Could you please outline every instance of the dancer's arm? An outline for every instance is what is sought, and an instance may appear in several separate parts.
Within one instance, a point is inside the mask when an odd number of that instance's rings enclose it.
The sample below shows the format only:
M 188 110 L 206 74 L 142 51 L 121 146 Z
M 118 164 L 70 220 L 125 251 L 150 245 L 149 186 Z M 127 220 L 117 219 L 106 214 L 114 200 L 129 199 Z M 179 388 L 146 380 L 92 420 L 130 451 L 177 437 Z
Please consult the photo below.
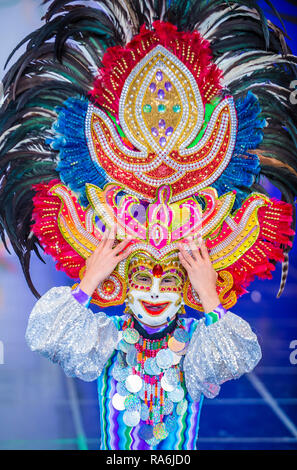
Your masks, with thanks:
M 212 266 L 206 247 L 203 243 L 200 249 L 190 244 L 191 254 L 186 251 L 183 245 L 180 246 L 180 260 L 187 271 L 193 287 L 198 294 L 205 312 L 205 318 L 197 322 L 197 326 L 192 336 L 184 362 L 185 379 L 189 393 L 194 400 L 199 400 L 201 393 L 210 398 L 214 397 L 219 394 L 221 384 L 228 380 L 238 378 L 245 373 L 250 372 L 257 364 L 261 358 L 261 350 L 256 336 L 252 331 L 248 323 L 238 316 L 225 310 L 221 305 L 216 290 L 216 282 L 217 276 Z
M 118 244 L 116 248 L 112 248 L 114 240 L 106 235 L 97 249 L 86 262 L 86 273 L 80 284 L 81 292 L 73 292 L 70 287 L 56 287 L 51 289 L 38 300 L 34 307 L 30 316 L 26 333 L 26 339 L 31 349 L 40 353 L 51 360 L 60 364 L 68 376 L 75 376 L 86 381 L 95 380 L 101 373 L 104 366 L 116 347 L 118 339 L 118 331 L 112 319 L 102 312 L 95 314 L 88 308 L 86 300 L 91 296 L 96 287 L 110 274 L 119 262 L 127 256 L 127 251 L 122 253 L 127 245 L 128 241 Z

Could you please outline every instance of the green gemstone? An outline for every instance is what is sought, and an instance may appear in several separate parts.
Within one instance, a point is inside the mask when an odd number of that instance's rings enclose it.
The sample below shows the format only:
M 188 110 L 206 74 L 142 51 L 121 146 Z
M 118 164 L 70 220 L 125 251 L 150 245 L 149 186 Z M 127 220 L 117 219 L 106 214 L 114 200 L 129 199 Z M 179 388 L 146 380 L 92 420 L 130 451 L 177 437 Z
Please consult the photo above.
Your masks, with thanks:
M 143 107 L 144 114 L 145 113 L 150 113 L 152 109 L 151 105 L 147 104 L 146 103 Z
M 172 109 L 173 109 L 173 112 L 178 113 L 181 111 L 181 106 L 179 104 L 175 104 Z
M 166 111 L 166 106 L 163 104 L 159 104 L 158 107 L 158 112 L 163 113 Z

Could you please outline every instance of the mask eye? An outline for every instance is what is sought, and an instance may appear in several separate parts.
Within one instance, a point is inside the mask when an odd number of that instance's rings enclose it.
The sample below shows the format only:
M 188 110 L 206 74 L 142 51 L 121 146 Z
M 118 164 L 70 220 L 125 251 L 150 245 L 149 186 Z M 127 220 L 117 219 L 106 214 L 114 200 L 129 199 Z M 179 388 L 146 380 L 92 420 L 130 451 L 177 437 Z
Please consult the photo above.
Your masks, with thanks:
M 139 273 L 134 276 L 134 282 L 138 283 L 139 284 L 147 286 L 151 286 L 152 285 L 152 281 L 151 277 L 147 274 L 143 274 Z
M 165 277 L 161 280 L 161 281 L 160 285 L 163 287 L 176 287 L 179 285 L 179 281 L 177 277 L 173 275 L 169 275 Z

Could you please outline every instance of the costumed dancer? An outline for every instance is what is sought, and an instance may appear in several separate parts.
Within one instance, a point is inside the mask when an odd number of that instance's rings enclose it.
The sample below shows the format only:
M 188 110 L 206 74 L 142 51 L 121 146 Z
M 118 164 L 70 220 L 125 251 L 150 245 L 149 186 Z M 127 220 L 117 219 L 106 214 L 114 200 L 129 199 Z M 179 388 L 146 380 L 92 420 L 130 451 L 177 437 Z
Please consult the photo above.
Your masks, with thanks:
M 101 438 L 101 449 L 196 449 L 202 399 L 217 397 L 221 384 L 252 370 L 261 358 L 260 346 L 248 323 L 230 311 L 255 276 L 269 279 L 277 261 L 284 262 L 279 296 L 284 287 L 288 269 L 288 253 L 293 240 L 293 204 L 296 191 L 296 116 L 289 98 L 291 82 L 296 78 L 296 60 L 286 44 L 283 31 L 266 19 L 257 2 L 193 1 L 118 1 L 76 2 L 57 0 L 50 4 L 44 25 L 25 39 L 27 50 L 4 76 L 5 99 L 1 113 L 0 208 L 2 236 L 6 232 L 21 262 L 29 287 L 38 296 L 29 275 L 30 254 L 33 249 L 39 257 L 39 246 L 56 260 L 56 266 L 77 281 L 72 287 L 53 287 L 38 300 L 29 318 L 26 336 L 29 346 L 60 365 L 67 375 L 90 381 L 98 379 Z M 125 313 L 114 316 L 90 311 L 90 302 L 103 307 L 126 305 Z M 262 174 L 282 192 L 282 200 L 271 199 L 259 182 Z M 185 304 L 195 310 L 185 316 Z

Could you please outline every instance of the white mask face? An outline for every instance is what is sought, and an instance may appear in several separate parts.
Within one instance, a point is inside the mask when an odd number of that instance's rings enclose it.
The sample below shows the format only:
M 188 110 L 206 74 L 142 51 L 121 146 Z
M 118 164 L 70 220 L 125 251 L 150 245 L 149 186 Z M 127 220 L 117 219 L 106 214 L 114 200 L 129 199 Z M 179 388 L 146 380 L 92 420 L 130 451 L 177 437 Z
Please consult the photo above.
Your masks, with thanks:
M 182 300 L 181 293 L 182 280 L 178 273 L 173 273 L 169 271 L 165 271 L 162 275 L 154 276 L 151 270 L 145 268 L 138 270 L 134 274 L 131 280 L 129 293 L 127 301 L 130 309 L 135 317 L 142 323 L 149 326 L 154 327 L 165 325 L 173 319 L 180 308 Z

